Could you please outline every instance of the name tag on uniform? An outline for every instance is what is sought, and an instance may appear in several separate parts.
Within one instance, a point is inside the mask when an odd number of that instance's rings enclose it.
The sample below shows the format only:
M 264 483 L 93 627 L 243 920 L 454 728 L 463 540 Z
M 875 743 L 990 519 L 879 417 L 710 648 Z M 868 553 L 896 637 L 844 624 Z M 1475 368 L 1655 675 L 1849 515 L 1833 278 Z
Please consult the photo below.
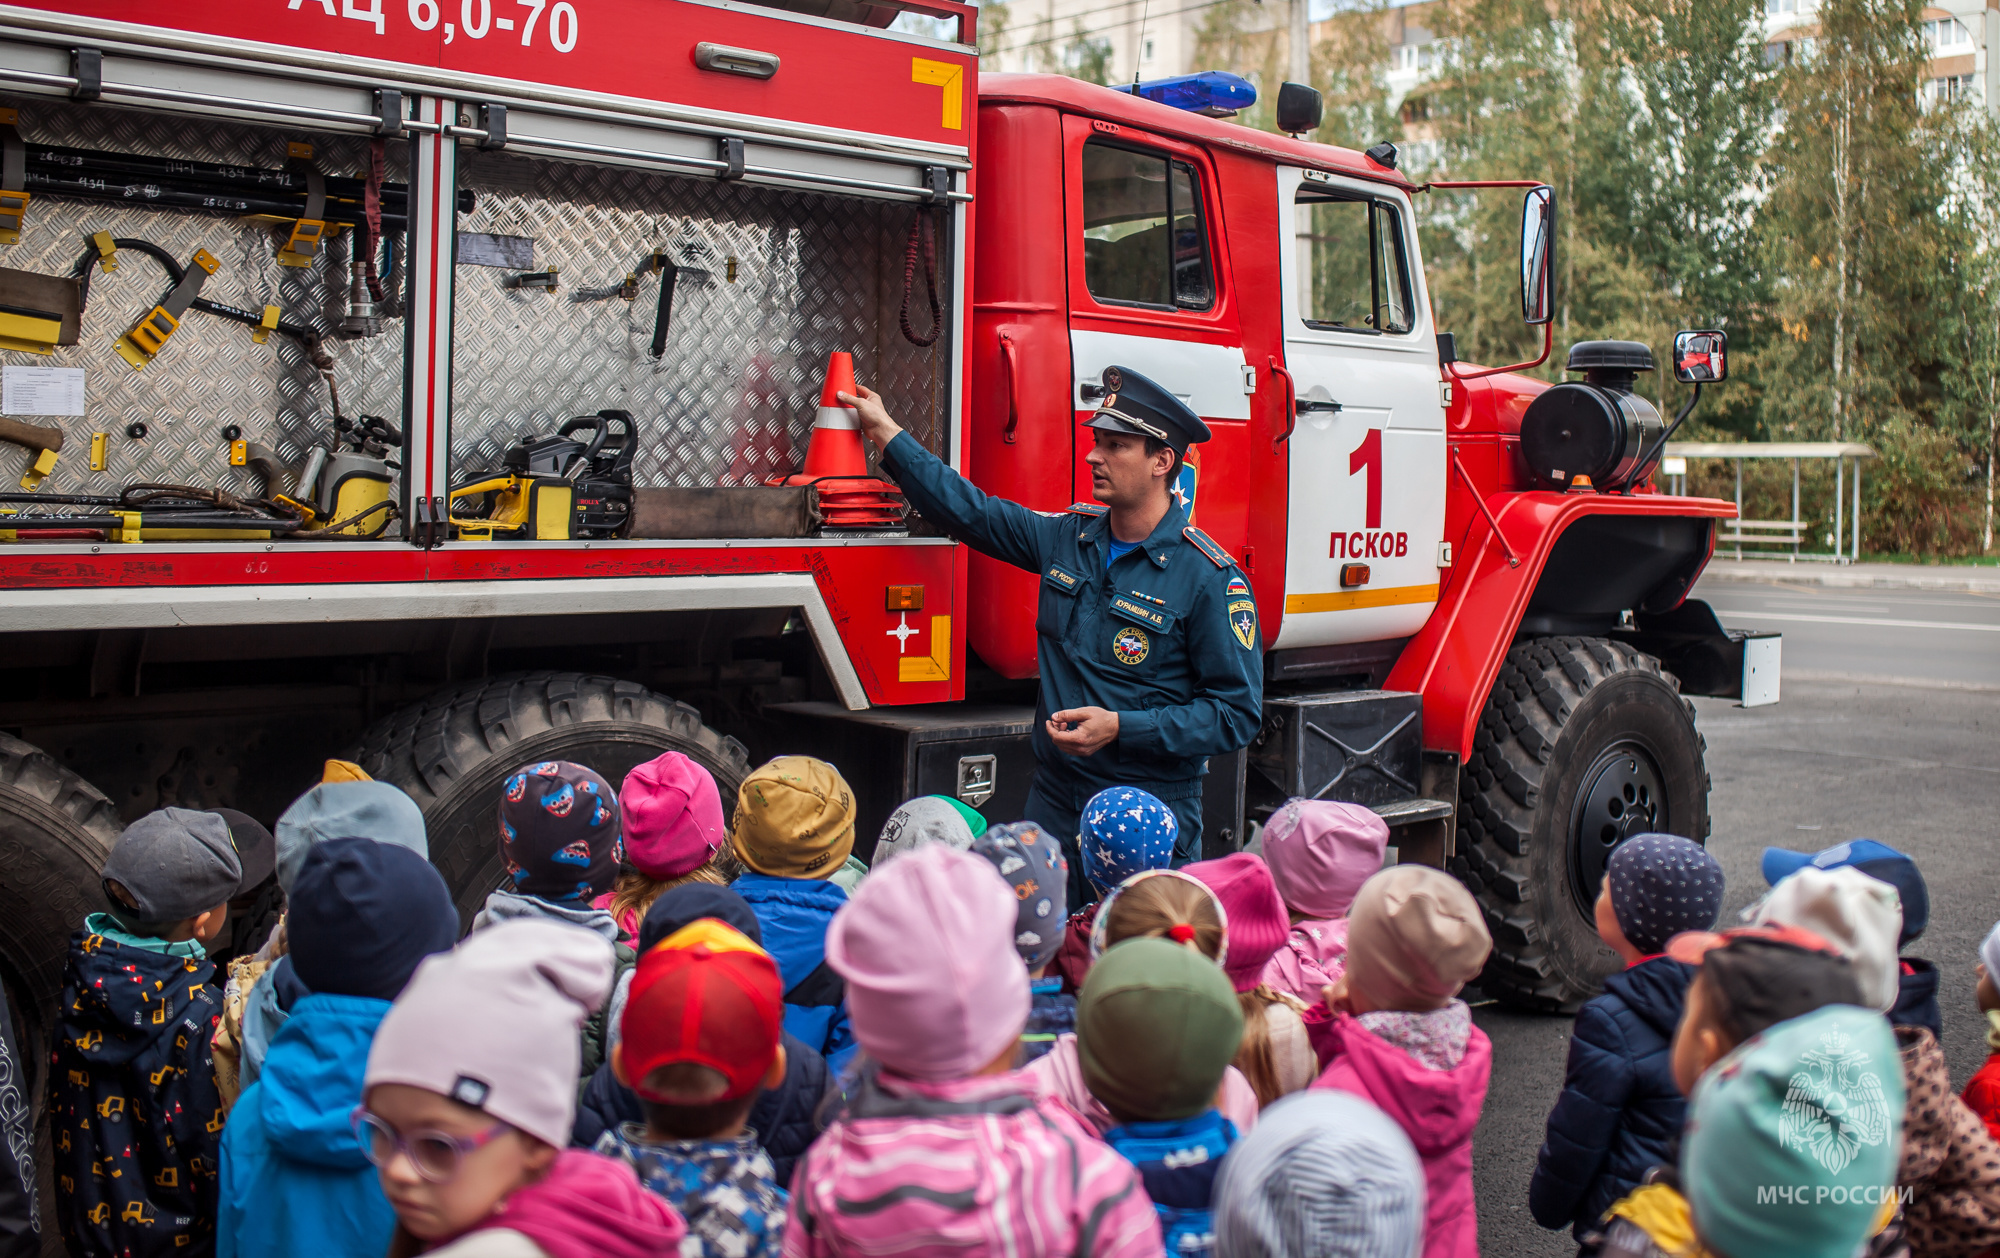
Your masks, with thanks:
M 1052 565 L 1045 576 L 1045 583 L 1066 593 L 1075 593 L 1084 583 L 1082 578 L 1064 569 L 1058 565 Z
M 1177 619 L 1177 613 L 1143 596 L 1134 594 L 1113 594 L 1109 606 L 1112 614 L 1149 628 L 1161 631 L 1169 631 Z

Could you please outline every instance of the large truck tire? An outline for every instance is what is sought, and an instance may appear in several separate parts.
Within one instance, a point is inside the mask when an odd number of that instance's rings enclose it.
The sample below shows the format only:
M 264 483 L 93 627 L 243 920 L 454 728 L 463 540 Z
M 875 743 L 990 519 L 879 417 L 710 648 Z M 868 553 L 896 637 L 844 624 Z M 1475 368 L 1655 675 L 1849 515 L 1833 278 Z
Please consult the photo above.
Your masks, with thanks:
M 1525 1008 L 1568 1013 L 1595 994 L 1621 961 L 1597 936 L 1593 912 L 1608 857 L 1623 840 L 1645 832 L 1675 833 L 1705 843 L 1709 830 L 1704 740 L 1695 727 L 1693 708 L 1656 659 L 1619 642 L 1587 637 L 1547 637 L 1516 644 L 1509 653 L 1490 694 L 1460 781 L 1457 846 L 1451 867 L 1483 907 L 1495 946 L 1480 983 L 1484 992 Z
M 31 1075 L 33 1105 L 45 1094 L 39 1077 L 48 1060 L 49 1036 L 55 1024 L 68 941 L 89 914 L 105 908 L 101 885 L 102 866 L 123 827 L 114 804 L 100 791 L 36 747 L 0 733 L 0 981 L 4 981 L 21 1064 Z
M 502 880 L 503 866 L 497 843 L 497 810 L 504 779 L 521 766 L 543 760 L 570 760 L 593 768 L 616 788 L 632 768 L 670 750 L 684 753 L 715 775 L 727 810 L 750 767 L 744 745 L 707 727 L 695 709 L 629 681 L 571 672 L 534 672 L 503 675 L 444 689 L 375 723 L 364 735 L 355 759 L 374 778 L 395 784 L 409 793 L 425 813 L 432 861 L 442 873 L 467 922 Z

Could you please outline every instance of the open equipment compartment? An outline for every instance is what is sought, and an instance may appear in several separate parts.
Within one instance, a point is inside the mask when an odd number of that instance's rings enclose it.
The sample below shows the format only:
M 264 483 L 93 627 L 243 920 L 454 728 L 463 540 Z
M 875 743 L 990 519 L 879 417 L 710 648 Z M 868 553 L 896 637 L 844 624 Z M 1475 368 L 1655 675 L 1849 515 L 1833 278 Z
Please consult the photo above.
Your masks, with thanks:
M 454 485 L 500 464 L 507 446 L 525 434 L 552 435 L 568 419 L 614 408 L 632 415 L 638 443 L 631 476 L 637 488 L 749 487 L 795 472 L 803 464 L 830 352 L 850 352 L 858 380 L 881 392 L 893 414 L 929 449 L 945 454 L 954 398 L 952 209 L 908 196 L 892 199 L 461 148 L 458 182 L 476 198 L 472 211 L 458 213 L 453 320 L 451 474 Z M 907 249 L 926 217 L 941 320 L 933 322 L 920 239 L 907 290 L 910 322 L 918 335 L 938 334 L 927 348 L 912 343 L 902 331 Z M 661 356 L 657 357 L 662 274 L 644 270 L 656 253 L 676 270 Z
M 229 188 L 247 188 L 271 172 L 286 171 L 296 145 L 310 145 L 310 165 L 343 188 L 367 176 L 371 140 L 274 117 L 264 125 L 150 109 L 7 94 L 0 103 L 17 111 L 17 130 L 25 143 L 31 195 L 17 244 L 0 249 L 0 268 L 69 277 L 87 254 L 92 260 L 77 342 L 46 354 L 0 349 L 0 362 L 13 366 L 80 368 L 86 372 L 84 416 L 17 416 L 64 432 L 64 450 L 37 495 L 114 496 L 138 481 L 216 487 L 244 499 L 294 491 L 293 479 L 315 448 L 335 444 L 333 399 L 300 338 L 274 329 L 258 344 L 258 328 L 194 309 L 141 370 L 118 353 L 119 340 L 173 286 L 159 261 L 136 248 L 118 248 L 110 273 L 98 263 L 93 233 L 153 243 L 186 269 L 199 248 L 218 263 L 200 296 L 257 316 L 276 305 L 284 325 L 308 331 L 328 361 L 346 416 L 378 415 L 400 430 L 405 412 L 405 331 L 401 303 L 407 201 L 397 198 L 388 213 L 378 264 L 385 293 L 370 335 L 342 335 L 357 229 L 329 230 L 305 266 L 282 266 L 277 257 L 289 231 L 276 213 L 246 214 Z M 274 483 L 230 458 L 236 438 L 265 446 L 285 467 Z M 384 141 L 384 183 L 407 183 L 407 144 Z M 204 187 L 216 191 L 214 210 L 152 201 L 165 186 L 169 201 L 188 202 Z M 242 179 L 223 181 L 210 169 L 182 177 L 180 163 L 243 168 Z M 104 185 L 98 196 L 41 189 L 50 174 L 77 186 Z M 155 175 L 153 158 L 176 163 Z M 11 462 L 0 467 L 13 492 Z
M 0 490 L 10 493 L 8 542 L 136 542 L 138 516 L 123 516 L 132 529 L 29 532 L 29 516 L 105 516 L 129 485 L 197 486 L 246 500 L 283 494 L 311 504 L 301 473 L 332 462 L 340 473 L 360 465 L 380 506 L 332 545 L 395 537 L 400 432 L 406 425 L 406 227 L 416 212 L 408 141 L 385 132 L 401 110 L 399 94 L 117 54 L 106 56 L 0 39 L 0 103 L 19 137 L 26 195 L 18 239 L 0 249 L 0 308 L 12 313 L 47 309 L 51 280 L 68 284 L 82 273 L 82 312 L 49 354 L 0 345 L 0 363 L 13 368 L 81 368 L 85 414 L 41 414 L 15 406 L 12 421 L 62 431 L 62 449 L 35 491 L 13 484 L 18 435 L 0 466 Z M 373 240 L 380 300 L 350 282 L 375 160 L 373 185 L 380 229 Z M 148 503 L 147 541 L 246 542 L 286 537 L 286 530 L 164 531 L 153 523 Z M 336 431 L 336 416 L 378 416 L 378 446 L 356 465 L 339 459 L 361 445 Z M 194 305 L 175 301 L 169 263 L 190 279 L 205 271 Z M 119 101 L 89 96 L 106 84 L 131 91 Z M 319 515 L 291 527 L 311 531 L 335 520 Z M 167 331 L 163 342 L 151 342 L 141 324 Z

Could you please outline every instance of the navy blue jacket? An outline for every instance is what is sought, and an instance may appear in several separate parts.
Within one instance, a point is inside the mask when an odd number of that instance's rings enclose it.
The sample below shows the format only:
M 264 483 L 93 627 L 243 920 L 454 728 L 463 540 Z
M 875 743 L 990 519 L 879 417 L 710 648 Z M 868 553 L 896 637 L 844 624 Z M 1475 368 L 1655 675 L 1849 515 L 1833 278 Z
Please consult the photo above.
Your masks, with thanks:
M 224 1115 L 214 1076 L 212 1038 L 222 1008 L 222 989 L 200 943 L 170 944 L 123 935 L 107 914 L 93 914 L 71 940 L 52 1058 L 50 1122 L 55 1144 L 56 1222 L 76 1258 L 207 1258 L 214 1253 L 217 1160 Z
M 1579 1241 L 1612 1203 L 1639 1186 L 1649 1168 L 1670 1162 L 1668 1150 L 1684 1124 L 1686 1103 L 1671 1074 L 1671 1044 L 1696 967 L 1658 956 L 1606 979 L 1606 992 L 1583 1005 L 1574 1023 L 1563 1090 L 1550 1116 L 1529 1191 L 1530 1211 L 1539 1225 L 1551 1229 L 1570 1225 Z
M 788 1032 L 782 1037 L 787 1057 L 786 1077 L 780 1088 L 761 1092 L 746 1121 L 776 1168 L 775 1182 L 781 1187 L 789 1187 L 794 1165 L 821 1130 L 816 1114 L 829 1085 L 827 1065 L 821 1055 Z M 643 1105 L 632 1091 L 617 1081 L 608 1063 L 599 1067 L 587 1082 L 577 1110 L 572 1133 L 573 1147 L 592 1149 L 603 1132 L 626 1122 L 644 1123 Z
M 1137 785 L 1168 802 L 1198 797 L 1205 759 L 1247 746 L 1261 724 L 1262 644 L 1251 587 L 1225 551 L 1190 525 L 1184 507 L 1174 505 L 1147 539 L 1108 567 L 1109 530 L 1103 506 L 1088 502 L 1052 516 L 983 493 L 904 433 L 884 450 L 883 462 L 922 514 L 974 549 L 1042 576 L 1037 620 L 1040 691 L 1032 744 L 1038 767 L 1037 786 L 1075 808 L 1110 784 Z M 1120 730 L 1114 742 L 1086 758 L 1058 752 L 1045 727 L 1051 712 L 1087 705 L 1117 712 Z
M 1941 1010 L 1937 999 L 1940 977 L 1935 966 L 1922 958 L 1899 958 L 1902 965 L 1909 967 L 1912 973 L 1901 973 L 1898 998 L 1888 1015 L 1891 1025 L 1924 1027 L 1941 1040 Z

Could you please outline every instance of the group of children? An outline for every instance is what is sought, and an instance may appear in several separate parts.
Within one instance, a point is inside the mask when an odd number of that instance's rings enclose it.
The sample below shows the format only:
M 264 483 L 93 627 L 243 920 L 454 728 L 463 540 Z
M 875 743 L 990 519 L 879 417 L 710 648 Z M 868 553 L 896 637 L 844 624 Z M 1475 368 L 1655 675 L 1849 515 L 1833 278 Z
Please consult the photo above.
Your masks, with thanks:
M 1679 837 L 1645 834 L 1614 850 L 1595 910 L 1599 936 L 1625 965 L 1576 1017 L 1562 1094 L 1551 1114 L 1530 1187 L 1530 1211 L 1545 1228 L 1571 1228 L 1584 1254 L 1609 1258 L 1899 1258 L 1957 1258 L 1995 1251 L 2000 1238 L 2000 1052 L 1955 1096 L 1939 1042 L 1938 970 L 1927 961 L 1900 955 L 1928 924 L 1929 893 L 1913 859 L 1882 843 L 1862 838 L 1812 854 L 1767 848 L 1761 868 L 1770 890 L 1744 913 L 1744 926 L 1715 930 L 1725 891 L 1721 867 L 1701 846 Z M 1983 946 L 1977 993 L 1982 1010 L 2000 1010 L 1988 971 L 2000 972 L 2000 925 Z M 2000 1012 L 1990 1012 L 1993 1048 L 2000 1049 Z
M 57 1220 L 79 1256 L 167 1254 L 608 1258 L 922 1254 L 1471 1257 L 1478 1253 L 1470 1148 L 1491 1073 L 1491 1048 L 1460 995 L 1492 950 L 1483 911 L 1449 874 L 1384 862 L 1388 830 L 1370 809 L 1294 799 L 1268 819 L 1255 851 L 1174 867 L 1175 814 L 1144 791 L 1113 787 L 1088 803 L 1073 846 L 1029 823 L 994 825 L 956 801 L 924 797 L 897 809 L 864 865 L 855 855 L 855 798 L 834 766 L 781 756 L 745 777 L 728 813 L 706 768 L 668 752 L 613 785 L 587 766 L 552 760 L 523 766 L 501 785 L 496 837 L 508 877 L 462 928 L 409 797 L 340 761 L 267 832 L 243 816 L 164 809 L 128 826 L 103 869 L 107 907 L 79 930 L 69 959 L 52 1078 Z M 1937 1049 L 1936 970 L 1897 952 L 1921 932 L 1928 907 L 1912 862 L 1878 843 L 1766 858 L 1775 886 L 1742 929 L 1717 932 L 1721 870 L 1699 844 L 1646 834 L 1615 851 L 1596 910 L 1601 938 L 1627 965 L 1578 1016 L 1567 1077 L 1530 1190 L 1537 1220 L 1573 1228 L 1586 1253 L 1649 1258 L 1975 1254 L 2000 1240 L 2000 1091 L 2000 1059 L 1958 1100 Z M 1978 992 L 2000 1046 L 2000 991 L 1982 969 Z M 284 916 L 260 939 L 241 910 L 281 903 Z M 1092 899 L 1072 906 L 1069 848 Z M 237 945 L 223 973 L 208 958 L 222 939 Z M 1981 955 L 2000 975 L 2000 927 Z

